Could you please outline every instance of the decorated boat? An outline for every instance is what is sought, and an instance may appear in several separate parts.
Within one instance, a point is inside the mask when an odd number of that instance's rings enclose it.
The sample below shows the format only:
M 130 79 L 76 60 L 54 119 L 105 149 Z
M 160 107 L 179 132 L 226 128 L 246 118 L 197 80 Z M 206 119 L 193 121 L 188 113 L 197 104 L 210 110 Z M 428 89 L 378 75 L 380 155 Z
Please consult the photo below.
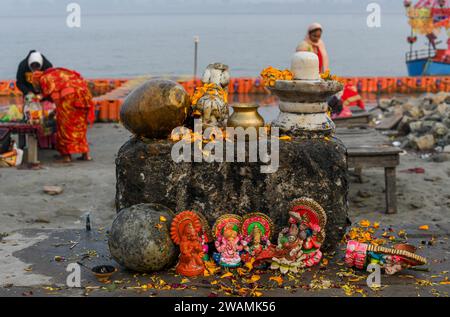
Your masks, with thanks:
M 414 3 L 412 0 L 405 0 L 404 4 L 411 29 L 411 33 L 407 40 L 410 45 L 410 50 L 406 55 L 406 60 L 409 76 L 444 76 L 450 74 L 450 39 L 448 38 L 450 34 L 450 4 L 448 0 L 420 0 Z M 424 36 L 427 40 L 427 49 L 414 50 L 414 45 L 418 40 L 418 36 Z M 437 40 L 442 32 L 447 32 L 446 48 L 437 48 L 443 42 Z

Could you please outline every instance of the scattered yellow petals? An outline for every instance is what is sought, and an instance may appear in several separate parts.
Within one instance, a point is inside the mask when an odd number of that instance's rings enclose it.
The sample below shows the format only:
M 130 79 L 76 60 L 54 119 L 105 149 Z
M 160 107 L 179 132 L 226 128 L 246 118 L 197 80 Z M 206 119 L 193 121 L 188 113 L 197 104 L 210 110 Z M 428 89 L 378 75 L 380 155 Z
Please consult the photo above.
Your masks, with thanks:
M 231 277 L 234 275 L 230 272 L 228 272 L 224 274 L 220 277 L 221 279 Z
M 253 265 L 255 261 L 254 257 L 253 259 L 252 257 L 251 260 L 247 262 L 246 262 L 244 266 L 248 269 L 249 273 L 253 268 Z
M 367 228 L 367 227 L 371 226 L 369 225 L 371 224 L 369 220 L 361 220 L 360 222 L 360 226 L 363 227 Z
M 183 278 L 180 283 L 181 284 L 185 284 L 190 282 L 190 280 L 186 278 Z
M 160 222 L 166 222 L 167 220 L 164 216 L 160 216 L 159 220 L 160 218 Z
M 420 230 L 424 230 L 425 231 L 429 230 L 429 226 L 427 225 L 423 225 L 419 227 Z
M 242 268 L 240 267 L 236 269 L 238 270 L 237 271 L 240 276 L 245 275 L 246 271 Z
M 255 274 L 251 276 L 251 278 L 246 281 L 249 283 L 254 283 L 260 280 L 260 276 Z
M 282 286 L 283 282 L 283 278 L 280 276 L 272 276 L 274 277 L 270 277 L 269 280 L 274 281 L 279 285 L 277 286 Z
M 292 137 L 286 135 L 284 136 L 279 137 L 280 140 L 285 141 L 291 141 L 292 139 Z

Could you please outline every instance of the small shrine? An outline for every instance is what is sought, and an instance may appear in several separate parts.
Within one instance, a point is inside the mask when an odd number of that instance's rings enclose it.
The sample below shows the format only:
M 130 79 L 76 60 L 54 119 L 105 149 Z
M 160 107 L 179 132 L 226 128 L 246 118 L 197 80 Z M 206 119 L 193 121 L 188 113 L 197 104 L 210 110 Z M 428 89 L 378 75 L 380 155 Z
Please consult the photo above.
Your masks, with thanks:
M 335 249 L 341 240 L 349 223 L 347 216 L 348 177 L 345 146 L 334 136 L 334 125 L 328 114 L 327 98 L 344 88 L 339 82 L 320 78 L 317 56 L 309 53 L 296 53 L 292 60 L 291 70 L 293 77 L 287 80 L 277 80 L 270 89 L 280 100 L 280 117 L 271 124 L 265 123 L 257 113 L 257 106 L 247 105 L 229 105 L 226 97 L 230 67 L 219 63 L 209 65 L 203 77 L 203 86 L 198 88 L 188 103 L 189 96 L 180 85 L 168 80 L 150 80 L 130 94 L 124 103 L 121 112 L 122 123 L 135 135 L 120 148 L 116 160 L 117 183 L 116 208 L 119 216 L 113 224 L 110 245 L 115 246 L 112 256 L 120 263 L 124 263 L 130 251 L 119 247 L 121 236 L 127 241 L 138 241 L 133 248 L 145 250 L 156 241 L 181 246 L 177 265 L 173 258 L 166 256 L 168 265 L 176 265 L 176 271 L 187 276 L 197 275 L 202 269 L 200 259 L 209 259 L 221 267 L 236 268 L 251 260 L 254 267 L 276 270 L 284 274 L 319 264 L 323 251 Z M 270 131 L 268 135 L 257 133 L 257 139 L 267 141 L 267 147 L 278 160 L 276 168 L 271 172 L 262 172 L 262 167 L 267 165 L 267 161 L 239 161 L 235 152 L 231 160 L 199 161 L 189 155 L 188 160 L 175 161 L 173 157 L 174 145 L 182 139 L 204 152 L 210 143 L 217 143 L 218 139 L 213 140 L 202 137 L 203 130 L 191 130 L 193 119 L 203 119 L 208 128 L 216 128 L 224 132 L 229 127 L 252 127 Z M 160 212 L 153 204 L 162 205 L 167 209 L 160 215 L 166 220 L 171 213 L 167 226 L 157 232 L 158 238 L 141 240 L 132 238 L 140 226 L 132 224 L 134 220 L 119 215 L 135 210 L 134 205 L 149 206 L 146 213 L 158 216 Z M 172 129 L 186 131 L 183 137 L 176 139 L 170 137 Z M 245 146 L 245 158 L 249 158 L 248 140 L 234 146 Z M 141 258 L 159 256 L 153 252 L 141 252 Z M 230 106 L 238 110 L 230 120 L 228 111 Z M 231 141 L 227 130 L 223 140 Z M 137 222 L 143 217 L 134 216 Z M 155 270 L 150 265 L 146 271 Z

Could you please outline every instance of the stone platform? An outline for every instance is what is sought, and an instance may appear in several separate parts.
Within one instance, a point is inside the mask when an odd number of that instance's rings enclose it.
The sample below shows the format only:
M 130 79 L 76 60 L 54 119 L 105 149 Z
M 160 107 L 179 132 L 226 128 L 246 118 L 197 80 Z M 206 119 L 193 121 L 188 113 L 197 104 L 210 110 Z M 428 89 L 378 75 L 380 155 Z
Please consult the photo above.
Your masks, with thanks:
M 121 268 L 110 258 L 107 243 L 107 233 L 104 229 L 88 232 L 81 230 L 50 230 L 30 229 L 15 232 L 0 241 L 0 296 L 94 296 L 98 297 L 121 296 L 140 296 L 144 297 L 165 296 L 171 297 L 208 296 L 227 296 L 224 290 L 231 285 L 231 280 L 219 278 L 224 272 L 217 272 L 215 276 L 194 278 L 186 280 L 175 274 L 173 269 L 149 275 L 132 273 Z M 372 291 L 366 284 L 367 272 L 355 272 L 355 276 L 351 275 L 346 276 L 350 271 L 342 265 L 342 251 L 332 254 L 325 255 L 329 265 L 308 270 L 294 279 L 284 278 L 282 288 L 269 278 L 274 276 L 271 271 L 252 272 L 262 277 L 258 283 L 263 296 L 291 297 L 348 296 L 347 292 L 354 287 L 359 292 L 354 292 L 350 295 L 358 297 L 364 296 L 385 297 L 395 296 L 406 297 L 448 296 L 450 285 L 440 284 L 448 276 L 449 246 L 449 232 L 432 226 L 428 232 L 418 231 L 415 227 L 405 228 L 408 233 L 409 243 L 420 246 L 418 253 L 429 258 L 429 264 L 421 268 L 429 271 L 406 270 L 394 276 L 381 275 L 382 290 Z M 90 267 L 106 264 L 115 265 L 119 270 L 108 284 L 102 284 L 86 269 L 81 269 L 81 288 L 70 288 L 66 286 L 67 266 L 78 261 Z M 327 288 L 310 288 L 321 281 L 329 281 L 332 285 Z M 145 287 L 148 283 L 159 285 L 157 289 Z M 433 238 L 434 245 L 428 244 Z
M 342 237 L 348 224 L 347 211 L 348 176 L 347 172 L 346 147 L 337 139 L 310 139 L 294 138 L 290 141 L 279 141 L 279 169 L 275 173 L 267 174 L 261 173 L 262 163 L 176 163 L 172 160 L 171 149 L 174 143 L 167 140 L 146 140 L 132 138 L 121 147 L 116 158 L 116 207 L 117 211 L 141 203 L 156 203 L 164 205 L 177 212 L 185 210 L 195 210 L 203 213 L 212 225 L 219 216 L 227 213 L 244 214 L 254 212 L 262 212 L 269 215 L 276 224 L 276 234 L 288 221 L 289 203 L 298 198 L 307 197 L 315 200 L 326 210 L 328 219 L 326 231 L 327 235 L 324 247 L 328 249 L 335 246 Z

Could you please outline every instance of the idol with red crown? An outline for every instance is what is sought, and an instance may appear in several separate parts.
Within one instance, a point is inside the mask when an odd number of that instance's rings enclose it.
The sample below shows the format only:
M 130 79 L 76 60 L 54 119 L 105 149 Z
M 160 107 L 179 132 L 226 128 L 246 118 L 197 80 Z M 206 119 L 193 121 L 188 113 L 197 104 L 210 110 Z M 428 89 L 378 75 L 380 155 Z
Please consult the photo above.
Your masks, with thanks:
M 242 217 L 232 214 L 227 214 L 218 218 L 213 227 L 212 233 L 216 239 L 215 246 L 218 252 L 214 253 L 213 257 L 216 262 L 223 267 L 228 268 L 235 268 L 241 266 L 241 260 L 240 253 L 243 249 L 242 240 L 240 233 L 242 225 Z
M 242 228 L 241 232 L 243 240 L 242 243 L 244 247 L 244 251 L 241 255 L 241 258 L 245 263 L 253 261 L 254 268 L 261 269 L 267 267 L 263 260 L 259 258 L 263 251 L 267 249 L 271 244 L 270 240 L 273 233 L 273 222 L 268 216 L 262 213 L 252 213 L 246 215 L 243 220 Z
M 200 216 L 196 213 L 192 211 L 183 211 L 175 216 L 171 225 L 171 237 L 175 244 L 180 245 L 180 253 L 178 263 L 176 267 L 176 272 L 187 277 L 191 277 L 203 275 L 205 267 L 203 261 L 204 253 L 200 235 L 204 230 Z
M 320 248 L 325 238 L 325 228 L 327 219 L 326 214 L 322 207 L 316 202 L 309 198 L 302 198 L 293 201 L 290 205 L 289 218 L 289 227 L 284 228 L 279 234 L 276 246 L 272 246 L 261 253 L 259 260 L 271 260 L 271 269 L 276 270 L 280 270 L 283 275 L 290 272 L 298 274 L 298 270 L 307 267 L 311 267 L 319 263 L 322 257 L 322 253 Z

